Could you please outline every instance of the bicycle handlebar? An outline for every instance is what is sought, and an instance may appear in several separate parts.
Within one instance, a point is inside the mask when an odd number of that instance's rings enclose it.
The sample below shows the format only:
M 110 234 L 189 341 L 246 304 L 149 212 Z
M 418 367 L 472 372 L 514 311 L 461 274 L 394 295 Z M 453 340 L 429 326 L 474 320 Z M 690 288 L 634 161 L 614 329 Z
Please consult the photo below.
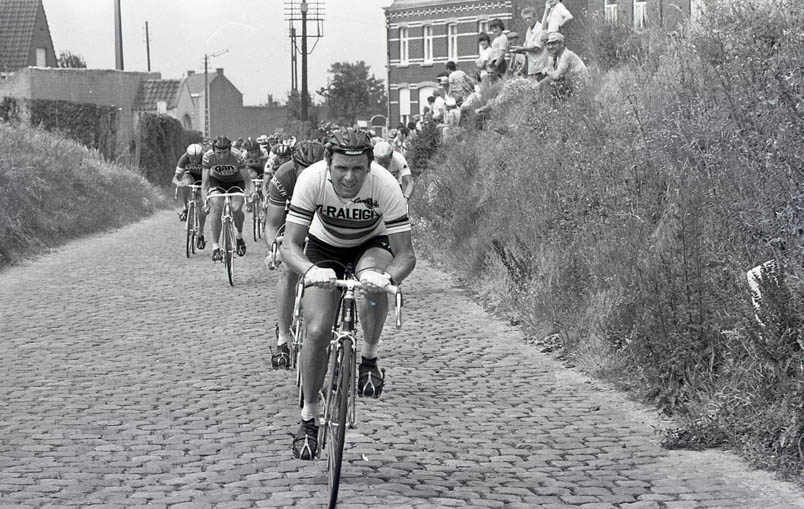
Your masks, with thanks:
M 395 297 L 396 324 L 395 325 L 398 330 L 402 325 L 402 311 L 403 301 L 401 289 L 397 286 L 388 284 L 383 289 L 386 293 Z M 334 283 L 336 288 L 340 288 L 348 290 L 363 289 L 361 281 L 350 279 L 345 280 L 341 279 L 336 279 Z M 305 286 L 310 286 L 306 277 L 304 277 L 304 284 L 299 284 L 297 289 L 296 300 L 294 307 L 294 315 L 298 316 L 300 302 Z

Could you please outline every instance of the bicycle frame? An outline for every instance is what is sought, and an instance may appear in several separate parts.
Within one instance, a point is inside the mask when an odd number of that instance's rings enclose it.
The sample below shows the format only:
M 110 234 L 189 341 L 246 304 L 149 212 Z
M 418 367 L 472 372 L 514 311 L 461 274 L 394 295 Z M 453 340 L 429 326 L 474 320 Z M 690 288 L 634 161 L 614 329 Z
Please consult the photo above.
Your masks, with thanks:
M 235 236 L 235 230 L 232 211 L 232 198 L 237 197 L 241 197 L 245 199 L 245 194 L 242 189 L 238 192 L 229 192 L 223 193 L 221 192 L 211 193 L 206 197 L 205 206 L 206 207 L 210 198 L 215 197 L 223 197 L 224 203 L 221 214 L 223 243 L 225 248 L 224 260 L 227 270 L 230 285 L 234 286 L 233 269 L 233 264 L 235 247 L 236 243 Z M 238 187 L 234 186 L 230 189 L 241 189 Z

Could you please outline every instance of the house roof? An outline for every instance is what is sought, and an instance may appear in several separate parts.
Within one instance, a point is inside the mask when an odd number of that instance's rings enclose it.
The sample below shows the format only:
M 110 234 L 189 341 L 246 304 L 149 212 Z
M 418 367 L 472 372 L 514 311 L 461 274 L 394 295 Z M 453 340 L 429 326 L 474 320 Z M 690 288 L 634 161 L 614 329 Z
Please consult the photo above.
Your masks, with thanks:
M 141 83 L 134 101 L 134 108 L 140 110 L 155 110 L 159 101 L 164 101 L 168 108 L 175 107 L 181 83 L 180 80 L 166 80 L 150 79 L 141 81 Z
M 385 9 L 391 11 L 396 10 L 420 7 L 441 6 L 451 4 L 455 4 L 488 3 L 488 0 L 395 0 L 392 4 Z
M 187 83 L 189 89 L 191 94 L 199 94 L 203 93 L 205 89 L 204 84 L 204 73 L 195 73 L 184 78 L 185 83 Z M 211 83 L 217 76 L 217 74 L 213 72 L 214 73 L 209 73 L 209 82 Z
M 27 66 L 31 48 L 38 9 L 41 7 L 41 0 L 0 0 L 0 71 L 14 71 L 22 67 Z

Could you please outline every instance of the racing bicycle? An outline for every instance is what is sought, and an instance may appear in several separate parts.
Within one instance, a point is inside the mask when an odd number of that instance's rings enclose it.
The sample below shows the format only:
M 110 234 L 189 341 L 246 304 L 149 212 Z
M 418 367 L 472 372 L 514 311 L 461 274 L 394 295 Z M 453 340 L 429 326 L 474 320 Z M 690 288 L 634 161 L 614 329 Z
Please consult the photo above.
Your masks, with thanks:
M 197 238 L 200 233 L 199 205 L 198 205 L 200 194 L 201 184 L 199 180 L 195 183 L 188 186 L 191 190 L 191 195 L 187 205 L 187 216 L 185 224 L 185 249 L 186 257 L 189 258 L 196 252 L 196 242 Z
M 205 205 L 205 210 L 208 206 L 208 201 L 210 197 L 224 197 L 224 204 L 221 215 L 222 229 L 222 245 L 224 262 L 228 277 L 229 285 L 234 286 L 233 264 L 236 253 L 236 230 L 232 210 L 232 198 L 237 197 L 245 198 L 245 194 L 241 188 L 234 186 L 227 192 L 217 192 L 207 195 Z M 239 189 L 239 191 L 232 192 L 231 189 Z M 219 187 L 214 191 L 223 191 Z

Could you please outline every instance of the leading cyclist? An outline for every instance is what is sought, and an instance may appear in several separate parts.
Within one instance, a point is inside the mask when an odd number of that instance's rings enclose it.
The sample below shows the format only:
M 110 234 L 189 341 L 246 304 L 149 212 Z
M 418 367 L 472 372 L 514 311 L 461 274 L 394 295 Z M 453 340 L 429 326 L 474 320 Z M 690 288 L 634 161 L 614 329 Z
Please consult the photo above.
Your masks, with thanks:
M 377 398 L 381 394 L 385 380 L 376 364 L 379 338 L 387 314 L 388 302 L 383 288 L 390 284 L 398 284 L 412 272 L 416 262 L 405 200 L 396 179 L 386 170 L 372 161 L 373 156 L 371 140 L 365 132 L 348 128 L 333 133 L 326 144 L 325 159 L 310 166 L 298 178 L 291 203 L 281 255 L 287 266 L 296 273 L 303 274 L 312 286 L 305 291 L 302 304 L 306 312 L 307 335 L 302 353 L 302 372 L 304 399 L 301 425 L 293 441 L 292 450 L 295 457 L 309 461 L 316 456 L 319 410 L 318 395 L 324 380 L 326 369 L 326 348 L 331 338 L 339 296 L 334 285 L 335 278 L 344 276 L 343 265 L 350 264 L 361 281 L 365 293 L 359 301 L 359 314 L 363 332 L 362 360 L 359 366 L 358 395 Z M 306 237 L 310 237 L 306 249 L 302 247 Z
M 223 206 L 223 199 L 214 195 L 220 192 L 224 193 L 241 190 L 248 196 L 253 192 L 253 185 L 247 170 L 244 157 L 240 152 L 232 149 L 231 142 L 228 138 L 222 136 L 215 139 L 213 143 L 213 149 L 205 153 L 202 160 L 203 173 L 202 178 L 202 190 L 203 196 L 208 196 L 211 190 L 210 200 L 213 246 L 212 261 L 222 261 L 223 257 L 218 244 L 222 227 L 221 218 L 221 213 Z M 246 245 L 242 237 L 242 230 L 245 216 L 242 210 L 244 200 L 240 197 L 233 197 L 232 202 L 232 209 L 236 231 L 237 256 L 244 256 L 246 252 Z

